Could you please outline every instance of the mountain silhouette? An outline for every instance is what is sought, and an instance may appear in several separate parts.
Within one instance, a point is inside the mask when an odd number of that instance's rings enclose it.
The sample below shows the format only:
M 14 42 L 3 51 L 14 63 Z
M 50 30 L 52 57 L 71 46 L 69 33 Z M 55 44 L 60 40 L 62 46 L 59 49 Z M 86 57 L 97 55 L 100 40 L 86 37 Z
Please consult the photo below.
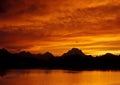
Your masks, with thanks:
M 16 53 L 15 54 L 16 56 L 23 57 L 33 57 L 35 55 L 29 52 L 23 51 L 22 52 Z
M 49 52 L 44 53 L 43 55 L 40 55 L 42 56 L 38 58 L 45 60 L 48 60 L 52 58 L 54 58 L 53 54 Z
M 67 52 L 68 53 L 63 54 L 63 56 L 72 56 L 76 55 L 81 57 L 85 57 L 86 56 L 82 51 L 77 48 L 72 48 L 72 49 Z
M 23 69 L 32 68 L 49 69 L 60 69 L 77 70 L 120 70 L 120 55 L 116 55 L 109 53 L 104 54 L 104 55 L 94 57 L 90 55 L 85 55 L 82 51 L 77 48 L 73 48 L 67 52 L 65 53 L 61 56 L 57 57 L 52 54 L 53 53 L 47 52 L 43 54 L 33 54 L 29 52 L 24 51 L 17 53 L 11 53 L 4 48 L 3 48 L 1 49 L 0 50 L 0 69 L 18 69 L 22 68 Z
M 110 57 L 115 56 L 115 55 L 111 53 L 107 53 L 104 55 L 102 56 Z
M 3 48 L 1 49 L 0 50 L 0 56 L 8 57 L 8 56 L 12 54 L 9 52 L 4 48 Z

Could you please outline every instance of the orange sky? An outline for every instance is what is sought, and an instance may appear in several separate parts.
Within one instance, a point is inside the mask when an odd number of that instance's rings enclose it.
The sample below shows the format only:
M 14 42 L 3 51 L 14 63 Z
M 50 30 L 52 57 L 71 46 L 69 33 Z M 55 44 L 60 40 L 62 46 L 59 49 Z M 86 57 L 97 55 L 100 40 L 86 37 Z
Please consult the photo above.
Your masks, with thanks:
M 24 50 L 33 52 L 38 53 L 42 53 L 48 51 L 49 51 L 56 55 L 60 55 L 70 49 L 74 47 L 78 48 L 82 50 L 87 54 L 97 55 L 106 53 L 107 52 L 118 54 L 120 53 L 120 1 L 118 0 L 28 0 L 16 0 L 5 0 L 0 2 L 0 48 L 6 48 L 10 50 L 11 51 L 16 52 Z

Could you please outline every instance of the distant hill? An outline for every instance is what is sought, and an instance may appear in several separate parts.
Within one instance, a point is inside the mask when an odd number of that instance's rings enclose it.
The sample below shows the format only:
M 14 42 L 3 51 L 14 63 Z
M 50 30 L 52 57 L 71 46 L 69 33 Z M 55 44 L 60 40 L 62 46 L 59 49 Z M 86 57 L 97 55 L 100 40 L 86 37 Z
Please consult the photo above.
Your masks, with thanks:
M 39 58 L 44 60 L 48 60 L 55 57 L 54 56 L 52 53 L 48 52 L 45 53 L 41 56 Z
M 55 57 L 52 53 L 48 52 L 47 52 L 43 54 L 33 54 L 29 52 L 24 51 L 17 53 L 11 53 L 6 49 L 2 48 L 1 50 L 0 48 L 0 69 L 13 69 L 11 68 L 17 69 L 24 68 L 24 69 L 28 68 L 32 68 L 49 69 L 61 69 L 78 70 L 120 70 L 120 55 L 116 55 L 109 53 L 104 54 L 104 55 L 100 56 L 92 57 L 94 56 L 84 54 L 82 51 L 77 48 L 73 48 L 69 50 L 69 51 L 65 53 L 61 56 L 59 57 Z
M 1 49 L 0 50 L 0 56 L 2 56 L 6 57 L 12 54 L 6 50 L 8 49 L 3 48 Z

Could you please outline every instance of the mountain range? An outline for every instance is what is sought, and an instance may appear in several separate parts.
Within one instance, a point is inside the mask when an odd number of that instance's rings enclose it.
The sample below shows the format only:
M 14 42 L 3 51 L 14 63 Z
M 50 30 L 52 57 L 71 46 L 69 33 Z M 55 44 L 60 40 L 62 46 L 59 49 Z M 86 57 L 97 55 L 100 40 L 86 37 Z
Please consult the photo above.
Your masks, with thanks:
M 65 53 L 61 56 L 57 57 L 52 54 L 53 53 L 47 52 L 43 54 L 33 54 L 29 52 L 24 51 L 17 53 L 11 53 L 5 49 L 3 48 L 4 49 L 0 49 L 0 68 L 3 69 L 21 69 L 31 68 L 48 69 L 64 69 L 81 70 L 120 70 L 120 55 L 115 55 L 110 53 L 106 53 L 105 55 L 93 57 L 94 56 L 84 54 L 82 51 L 77 48 L 73 48 L 67 52 Z

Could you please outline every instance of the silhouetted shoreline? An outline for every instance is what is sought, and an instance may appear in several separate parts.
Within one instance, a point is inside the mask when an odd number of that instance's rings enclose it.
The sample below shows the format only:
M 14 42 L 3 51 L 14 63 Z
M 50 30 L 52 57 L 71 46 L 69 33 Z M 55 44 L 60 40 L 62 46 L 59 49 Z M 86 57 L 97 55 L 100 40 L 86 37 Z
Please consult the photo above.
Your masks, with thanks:
M 59 57 L 55 57 L 55 56 L 48 52 L 47 52 L 44 54 L 33 54 L 29 52 L 27 52 L 13 53 L 8 52 L 6 49 L 0 49 L 0 69 L 57 69 L 74 70 L 120 70 L 120 55 L 116 55 L 109 53 L 104 54 L 106 55 L 98 56 L 94 57 L 90 55 L 86 55 L 80 50 L 76 48 L 73 48 L 66 53 Z

